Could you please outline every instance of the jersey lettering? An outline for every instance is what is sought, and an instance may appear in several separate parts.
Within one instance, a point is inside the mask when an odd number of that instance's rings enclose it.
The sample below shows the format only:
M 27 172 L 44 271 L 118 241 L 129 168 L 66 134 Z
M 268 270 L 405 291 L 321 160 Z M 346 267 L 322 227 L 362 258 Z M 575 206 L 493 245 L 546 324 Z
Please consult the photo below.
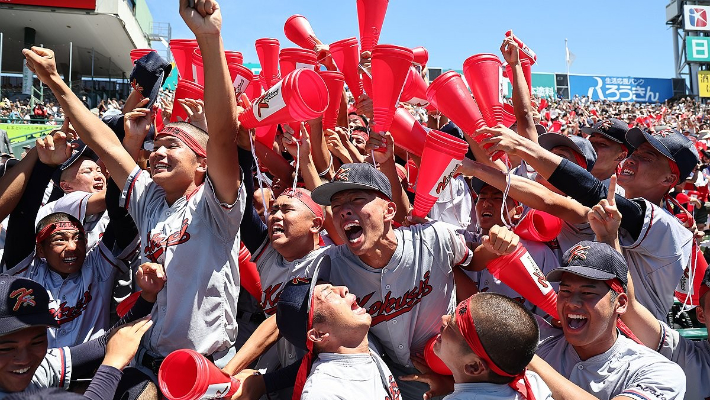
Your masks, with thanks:
M 36 303 L 32 294 L 34 289 L 19 288 L 10 293 L 10 298 L 17 298 L 16 302 L 13 308 L 13 311 L 18 311 L 21 306 L 35 306 Z
M 412 310 L 415 306 L 421 302 L 423 298 L 432 292 L 433 288 L 429 283 L 430 272 L 426 272 L 422 281 L 416 286 L 399 297 L 392 297 L 392 291 L 388 291 L 383 300 L 375 302 L 367 309 L 372 318 L 372 327 L 384 321 L 387 321 Z M 368 301 L 371 299 L 375 292 L 371 292 L 363 297 L 362 300 L 357 300 L 358 305 L 364 308 Z
M 262 309 L 263 309 L 265 314 L 270 315 L 274 314 L 276 312 L 276 308 L 280 295 L 283 290 L 278 290 L 282 288 L 282 283 L 278 283 L 278 284 L 270 286 L 263 290 L 263 301 L 259 303 Z
M 189 222 L 188 219 L 183 219 L 180 230 L 171 234 L 166 238 L 160 233 L 155 233 L 148 238 L 144 252 L 147 258 L 153 262 L 157 262 L 169 246 L 176 246 L 186 242 L 190 239 L 190 235 L 187 231 Z
M 391 374 L 388 378 L 389 385 L 388 390 L 389 394 L 390 395 L 385 397 L 385 400 L 401 400 L 401 396 L 400 391 L 396 382 L 392 375 Z
M 75 306 L 68 306 L 66 301 L 60 304 L 57 308 L 49 310 L 51 315 L 55 318 L 59 325 L 61 325 L 72 321 L 79 317 L 88 306 L 88 305 L 92 299 L 91 290 L 92 284 L 90 284 L 88 288 L 79 299 Z

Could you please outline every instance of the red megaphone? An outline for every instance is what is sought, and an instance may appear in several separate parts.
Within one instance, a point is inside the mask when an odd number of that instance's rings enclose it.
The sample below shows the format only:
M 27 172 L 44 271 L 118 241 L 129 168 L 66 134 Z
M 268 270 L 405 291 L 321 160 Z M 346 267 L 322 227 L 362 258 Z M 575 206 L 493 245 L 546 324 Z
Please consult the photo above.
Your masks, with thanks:
M 421 46 L 412 49 L 412 50 L 414 54 L 414 63 L 420 65 L 423 69 L 426 65 L 429 57 L 427 49 Z
M 532 95 L 531 64 L 529 60 L 523 57 L 520 61 L 523 72 L 529 91 L 530 95 Z M 509 64 L 505 64 L 505 74 L 509 80 L 511 84 L 513 84 L 513 79 L 512 68 Z
M 361 47 L 363 51 L 371 51 L 378 43 L 381 31 L 388 5 L 389 0 L 357 0 L 357 7 Z
M 503 121 L 503 98 L 501 90 L 501 68 L 502 64 L 498 57 L 492 54 L 478 54 L 468 58 L 464 63 L 463 68 L 464 74 L 476 101 L 487 125 L 491 127 L 495 126 Z
M 177 100 L 184 99 L 199 99 L 204 100 L 204 88 L 200 85 L 188 80 L 178 79 L 178 81 L 174 96 L 172 113 L 170 122 L 185 121 L 187 122 L 188 116 L 186 112 Z
M 287 19 L 284 26 L 284 32 L 286 37 L 301 48 L 313 50 L 320 41 L 317 38 L 308 20 L 304 16 L 298 15 L 293 15 Z
M 272 148 L 274 143 L 277 132 L 277 124 L 268 125 L 260 126 L 255 128 L 255 140 L 263 144 L 269 148 Z
M 407 75 L 413 60 L 413 54 L 410 48 L 391 45 L 376 45 L 372 52 L 372 67 L 373 93 L 372 97 L 373 105 L 373 132 L 385 132 L 389 130 Z
M 540 308 L 555 319 L 559 320 L 557 309 L 557 296 L 553 288 L 526 249 L 519 243 L 517 249 L 510 254 L 496 258 L 488 263 L 487 267 L 490 273 L 526 299 Z
M 296 48 L 283 48 L 279 54 L 279 64 L 281 72 L 284 76 L 296 69 L 301 68 L 307 68 L 315 71 L 318 64 L 315 51 L 306 49 Z
M 245 93 L 248 99 L 252 101 L 257 98 L 263 93 L 263 89 L 259 75 L 253 75 L 252 79 L 246 88 Z
M 133 64 L 139 59 L 151 52 L 156 52 L 156 50 L 152 49 L 134 49 L 130 51 L 130 57 L 132 61 L 132 65 Z
M 315 71 L 306 69 L 297 69 L 284 77 L 282 81 L 277 83 L 252 102 L 251 106 L 246 109 L 239 117 L 240 124 L 248 129 L 255 128 L 261 126 L 285 123 L 293 121 L 306 121 L 320 116 L 326 109 L 328 105 L 328 92 L 323 80 Z
M 243 65 L 243 56 L 241 52 L 235 51 L 225 50 L 225 57 L 228 64 L 236 64 Z
M 171 400 L 189 400 L 231 398 L 236 392 L 240 385 L 240 381 L 224 372 L 202 355 L 192 350 L 182 349 L 171 352 L 163 361 L 158 372 L 158 380 L 161 392 L 167 398 Z
M 228 66 L 234 89 L 237 96 L 242 93 L 245 93 L 248 87 L 253 79 L 253 74 L 250 69 L 240 64 L 230 63 Z
M 197 40 L 193 39 L 172 39 L 169 43 L 170 50 L 178 70 L 180 78 L 185 80 L 194 81 L 192 66 L 192 59 L 195 49 L 198 48 Z
M 445 115 L 465 132 L 469 137 L 474 137 L 477 130 L 486 126 L 485 122 L 477 105 L 474 101 L 461 76 L 456 71 L 448 71 L 436 78 L 429 86 L 426 92 L 427 99 L 431 104 L 435 108 Z
M 426 91 L 427 85 L 421 75 L 413 65 L 409 70 L 405 82 L 400 98 L 400 101 L 408 103 L 417 106 L 424 106 L 428 104 L 426 97 Z
M 451 371 L 442 360 L 438 357 L 434 351 L 434 346 L 437 341 L 440 337 L 440 334 L 437 334 L 428 341 L 425 347 L 424 352 L 424 358 L 426 363 L 432 371 L 440 375 L 452 375 Z
M 517 36 L 513 36 L 513 40 L 519 45 L 520 52 L 524 59 L 528 59 L 532 64 L 536 63 L 536 55 L 534 51 L 533 51 L 520 40 Z M 512 31 L 510 30 L 505 33 L 506 37 L 510 37 L 512 35 Z
M 389 131 L 392 135 L 396 145 L 421 158 L 424 147 L 427 133 L 427 128 L 423 127 L 405 108 L 397 108 Z
M 243 241 L 240 245 L 240 249 L 238 259 L 240 278 L 240 285 L 250 293 L 253 297 L 259 301 L 261 300 L 262 291 L 259 273 L 256 264 L 251 261 L 251 254 L 244 244 Z
M 562 220 L 548 213 L 534 209 L 530 209 L 527 213 L 514 229 L 515 234 L 526 240 L 541 242 L 548 242 L 554 240 L 560 234 L 562 227 Z
M 700 290 L 708 265 L 703 253 L 699 248 L 695 242 L 692 247 L 691 256 L 691 263 L 685 268 L 684 273 L 679 282 L 675 290 L 675 296 L 682 304 L 686 304 L 692 306 L 696 306 L 700 305 Z
M 343 96 L 344 78 L 343 73 L 336 71 L 318 71 L 327 88 L 329 96 L 329 104 L 323 116 L 323 129 L 333 129 L 336 127 L 338 115 L 340 109 L 342 94 Z
M 436 130 L 430 130 L 427 135 L 424 149 L 422 155 L 416 190 L 416 193 L 412 215 L 418 217 L 425 217 L 459 168 L 468 149 L 468 142 Z
M 359 58 L 358 43 L 356 38 L 352 37 L 331 43 L 329 47 L 331 55 L 337 67 L 343 74 L 346 83 L 356 102 L 362 94 L 363 90 L 358 68 L 359 64 Z
M 256 39 L 255 45 L 259 61 L 262 69 L 260 75 L 261 83 L 264 89 L 267 89 L 279 81 L 280 77 L 278 68 L 279 50 L 279 42 L 277 39 L 269 38 Z

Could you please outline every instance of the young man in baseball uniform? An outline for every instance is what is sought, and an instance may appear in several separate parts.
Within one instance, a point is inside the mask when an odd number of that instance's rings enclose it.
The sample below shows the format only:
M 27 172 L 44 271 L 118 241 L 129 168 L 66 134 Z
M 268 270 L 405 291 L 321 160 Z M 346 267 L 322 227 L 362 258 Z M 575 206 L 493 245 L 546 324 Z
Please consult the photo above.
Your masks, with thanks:
M 539 338 L 539 329 L 534 316 L 516 301 L 502 295 L 491 293 L 478 293 L 459 303 L 454 313 L 442 316 L 442 327 L 433 349 L 436 354 L 452 372 L 455 384 L 453 393 L 446 396 L 445 400 L 459 400 L 480 398 L 491 399 L 535 399 L 539 400 L 552 398 L 551 392 L 537 374 L 525 370 L 534 355 Z
M 674 289 L 690 260 L 693 234 L 662 206 L 667 200 L 667 194 L 677 181 L 685 179 L 692 171 L 698 159 L 697 152 L 689 139 L 674 130 L 652 135 L 635 128 L 628 131 L 627 140 L 637 149 L 626 160 L 617 181 L 624 189 L 629 200 L 616 194 L 616 203 L 623 216 L 620 235 L 622 250 L 637 288 L 636 296 L 658 319 L 664 318 L 672 304 Z M 575 163 L 548 151 L 536 144 L 515 134 L 504 128 L 486 128 L 480 131 L 491 135 L 484 143 L 493 145 L 488 151 L 501 150 L 520 156 L 535 169 L 537 173 L 563 192 L 578 201 L 559 196 L 542 196 L 543 209 L 568 220 L 581 221 L 586 218 L 589 209 L 606 197 L 609 190 L 601 182 Z
M 561 320 L 562 329 L 557 329 L 540 319 L 540 343 L 536 354 L 550 366 L 535 358 L 529 367 L 541 376 L 551 390 L 555 399 L 579 398 L 616 399 L 682 399 L 685 393 L 685 375 L 679 366 L 646 347 L 619 333 L 619 319 L 628 309 L 628 297 L 626 290 L 628 269 L 622 255 L 606 243 L 583 241 L 567 251 L 561 267 L 548 274 L 547 279 L 552 282 L 560 282 L 557 307 Z
M 144 339 L 135 363 L 154 380 L 162 359 L 174 350 L 184 348 L 192 349 L 212 358 L 220 365 L 226 364 L 229 349 L 235 341 L 237 332 L 237 300 L 239 293 L 239 273 L 237 264 L 239 247 L 239 227 L 244 207 L 244 194 L 238 162 L 237 134 L 239 129 L 236 101 L 225 59 L 221 35 L 222 16 L 217 2 L 209 0 L 196 0 L 194 8 L 189 6 L 188 0 L 180 0 L 180 14 L 197 38 L 205 64 L 205 105 L 210 135 L 187 123 L 170 124 L 154 137 L 154 150 L 150 155 L 151 174 L 141 170 L 110 129 L 86 109 L 62 80 L 56 69 L 53 53 L 47 49 L 35 48 L 23 51 L 30 67 L 55 94 L 83 141 L 99 154 L 114 180 L 123 190 L 122 202 L 136 222 L 142 240 L 141 259 L 163 264 L 170 284 L 160 293 L 152 315 L 153 325 Z
M 413 373 L 411 355 L 422 352 L 428 340 L 437 334 L 440 324 L 438 316 L 451 312 L 456 304 L 453 277 L 453 266 L 470 264 L 472 254 L 463 237 L 450 225 L 438 222 L 395 229 L 393 223 L 396 210 L 389 179 L 370 164 L 343 164 L 331 182 L 320 186 L 313 191 L 313 198 L 318 204 L 331 206 L 335 228 L 345 245 L 330 248 L 325 252 L 332 258 L 331 283 L 346 286 L 359 295 L 358 302 L 372 317 L 371 332 L 377 337 L 387 356 L 387 363 L 397 376 Z M 416 382 L 399 383 L 403 398 L 419 399 L 426 390 L 426 386 Z
M 372 319 L 365 309 L 357 304 L 355 295 L 349 292 L 347 287 L 333 285 L 325 283 L 317 285 L 315 279 L 297 279 L 287 284 L 277 305 L 276 319 L 281 333 L 291 342 L 307 350 L 307 355 L 302 361 L 294 390 L 294 398 L 307 399 L 368 399 L 397 400 L 401 399 L 398 386 L 390 370 L 375 351 L 370 350 L 368 336 Z

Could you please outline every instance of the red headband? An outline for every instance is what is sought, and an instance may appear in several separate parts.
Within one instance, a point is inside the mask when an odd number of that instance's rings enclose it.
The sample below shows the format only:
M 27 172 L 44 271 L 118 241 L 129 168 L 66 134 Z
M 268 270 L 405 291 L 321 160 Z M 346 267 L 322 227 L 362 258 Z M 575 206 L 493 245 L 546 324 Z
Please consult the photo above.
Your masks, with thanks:
M 299 367 L 293 392 L 292 400 L 300 400 L 304 386 L 312 367 L 314 355 L 313 348 L 313 342 L 306 337 L 306 342 L 307 352 L 304 356 Z M 312 329 L 313 322 L 314 296 L 312 292 L 310 294 L 307 326 L 306 333 Z M 311 279 L 317 279 L 315 276 Z
M 705 283 L 700 285 L 699 294 L 699 299 L 702 299 L 704 295 L 710 292 L 710 282 L 705 282 Z
M 517 374 L 509 374 L 498 367 L 490 358 L 484 348 L 477 333 L 473 318 L 468 307 L 471 297 L 457 304 L 456 313 L 456 323 L 461 333 L 464 337 L 467 343 L 474 353 L 486 362 L 491 370 L 499 375 L 507 377 L 514 377 L 509 386 L 519 393 L 525 398 L 529 400 L 534 400 L 535 398 L 532 388 L 525 374 L 526 369 Z M 521 378 L 524 382 L 524 386 L 519 384 Z
M 82 233 L 84 232 L 82 225 L 78 225 L 71 221 L 59 221 L 47 225 L 38 232 L 36 236 L 36 242 L 37 244 L 41 243 L 55 233 L 61 231 L 70 231 L 77 230 Z
M 671 173 L 676 175 L 676 180 L 673 185 L 674 187 L 681 180 L 679 168 L 675 162 L 669 159 L 668 160 L 669 166 L 671 170 Z
M 587 167 L 587 162 L 585 157 L 581 154 L 575 151 L 574 150 L 574 155 L 578 165 L 585 169 L 586 171 Z
M 175 137 L 179 139 L 184 143 L 198 156 L 202 157 L 206 157 L 206 151 L 202 145 L 193 137 L 189 133 L 182 129 L 176 126 L 168 126 L 155 135 L 156 139 L 161 136 L 171 136 Z
M 620 331 L 626 336 L 630 339 L 639 344 L 644 345 L 640 340 L 623 321 L 622 321 L 620 317 L 617 320 L 617 326 Z M 616 293 L 621 294 L 626 292 L 621 282 L 618 278 L 615 278 L 604 282 Z
M 309 191 L 305 189 L 301 188 L 296 188 L 295 190 L 292 188 L 287 188 L 282 192 L 281 196 L 287 196 L 291 198 L 295 198 L 302 202 L 304 205 L 314 213 L 316 217 L 323 219 L 324 217 L 323 211 L 322 207 L 314 202 Z

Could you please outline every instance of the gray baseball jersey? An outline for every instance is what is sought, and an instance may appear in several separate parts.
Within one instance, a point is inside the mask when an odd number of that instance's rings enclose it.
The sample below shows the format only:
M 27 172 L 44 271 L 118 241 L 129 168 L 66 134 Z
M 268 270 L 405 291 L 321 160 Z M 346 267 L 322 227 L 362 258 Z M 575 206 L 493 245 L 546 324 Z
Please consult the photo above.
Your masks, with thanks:
M 442 315 L 454 310 L 456 302 L 452 269 L 455 265 L 467 265 L 473 256 L 461 235 L 456 232 L 454 226 L 440 222 L 395 229 L 397 248 L 386 266 L 381 269 L 372 268 L 364 263 L 344 245 L 331 248 L 325 251 L 332 257 L 331 282 L 335 285 L 345 285 L 358 296 L 358 304 L 372 316 L 371 332 L 375 335 L 390 358 L 401 365 L 410 366 L 410 353 L 422 352 L 427 341 L 439 332 Z
M 665 319 L 667 313 L 670 309 L 674 300 L 674 291 L 683 274 L 685 268 L 690 261 L 693 236 L 689 230 L 680 224 L 676 218 L 664 209 L 644 200 L 645 208 L 644 225 L 636 241 L 624 230 L 620 229 L 620 243 L 634 283 L 637 300 L 647 308 L 658 319 Z
M 227 349 L 235 342 L 237 334 L 237 305 L 239 290 L 238 254 L 240 245 L 239 228 L 244 209 L 245 189 L 241 186 L 238 197 L 234 204 L 221 203 L 216 196 L 209 176 L 193 193 L 179 199 L 171 207 L 166 203 L 164 190 L 153 182 L 148 173 L 136 167 L 127 179 L 121 198 L 121 205 L 126 207 L 136 223 L 141 240 L 141 261 L 162 263 L 165 267 L 167 279 L 165 286 L 159 293 L 152 312 L 153 325 L 143 338 L 142 345 L 153 353 L 165 356 L 175 350 L 185 348 L 207 355 Z
M 49 349 L 32 378 L 31 382 L 26 391 L 29 391 L 43 388 L 56 387 L 68 389 L 71 378 L 72 370 L 71 351 L 67 347 Z M 0 400 L 11 394 L 0 389 Z
M 49 306 L 51 312 L 59 324 L 59 328 L 48 328 L 48 343 L 50 348 L 77 345 L 101 336 L 109 328 L 110 306 L 115 275 L 125 271 L 125 265 L 116 259 L 101 241 L 88 252 L 80 271 L 64 278 L 50 269 L 48 264 L 33 253 L 19 264 L 8 271 L 8 275 L 19 276 L 34 280 L 46 288 L 50 299 Z
M 661 355 L 678 364 L 684 370 L 687 379 L 686 384 L 686 399 L 710 399 L 710 344 L 707 340 L 697 341 L 693 341 L 680 336 L 679 332 L 671 329 L 668 325 L 663 322 L 659 321 L 662 328 L 662 334 L 658 349 Z
M 400 400 L 399 390 L 392 374 L 388 367 L 374 351 L 367 354 L 350 354 L 320 353 L 313 366 L 304 386 L 301 398 L 302 400 L 359 399 L 387 400 Z
M 667 400 L 684 398 L 686 383 L 685 375 L 680 367 L 652 350 L 636 343 L 620 334 L 612 347 L 605 352 L 582 361 L 573 347 L 566 341 L 562 330 L 554 328 L 547 322 L 538 317 L 541 341 L 536 353 L 562 375 L 599 399 L 608 400 L 620 395 L 640 400 L 660 399 Z
M 524 400 L 524 397 L 519 393 L 513 390 L 509 385 L 505 384 L 484 383 L 454 383 L 454 392 L 444 397 L 444 400 Z M 530 384 L 536 400 L 552 400 L 552 393 L 540 376 L 531 371 L 527 371 L 526 376 Z

